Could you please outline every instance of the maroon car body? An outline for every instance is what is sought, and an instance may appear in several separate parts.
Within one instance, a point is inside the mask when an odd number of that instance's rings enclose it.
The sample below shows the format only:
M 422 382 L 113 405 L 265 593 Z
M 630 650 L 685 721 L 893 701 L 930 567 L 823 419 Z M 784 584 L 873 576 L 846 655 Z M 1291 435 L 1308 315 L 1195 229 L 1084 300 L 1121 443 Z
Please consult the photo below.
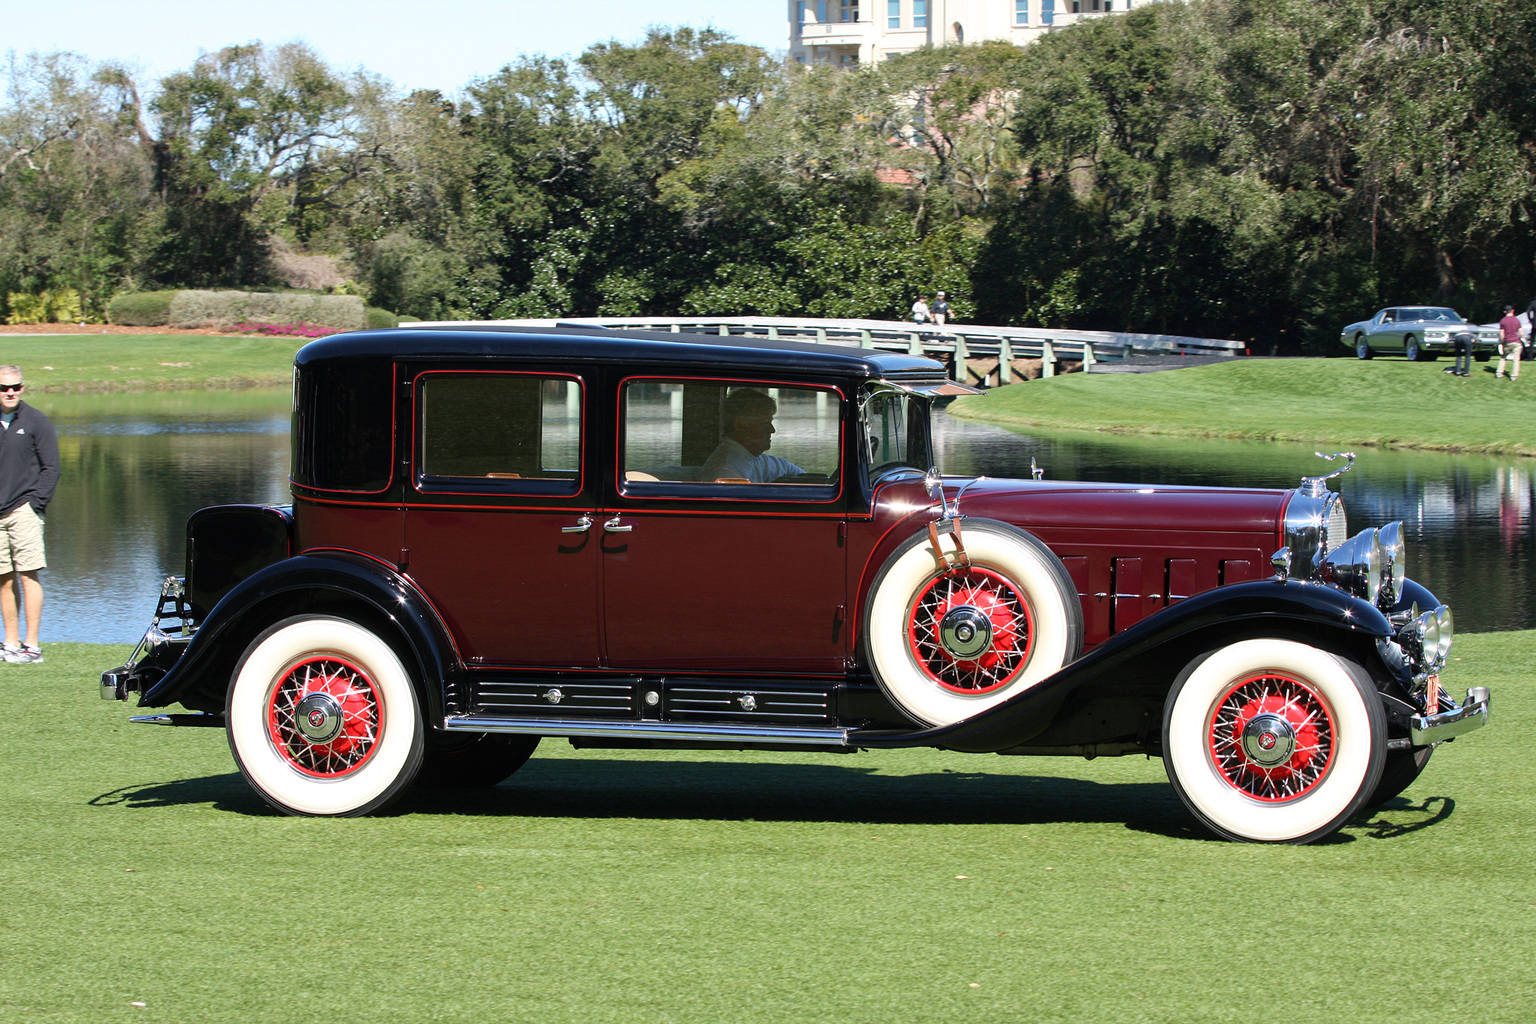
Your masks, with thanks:
M 1345 538 L 1343 505 L 1318 477 L 1293 490 L 1129 486 L 1061 481 L 942 478 L 931 464 L 930 403 L 965 389 L 923 358 L 801 343 L 602 331 L 592 328 L 359 331 L 308 344 L 296 357 L 291 506 L 216 506 L 191 517 L 185 577 L 168 578 L 154 622 L 129 663 L 103 674 L 103 697 L 188 708 L 142 720 L 224 726 L 239 768 L 264 799 L 290 814 L 353 815 L 380 809 L 409 785 L 487 786 L 509 776 L 547 736 L 585 747 L 707 747 L 842 750 L 922 745 L 1007 754 L 1157 754 L 1195 817 L 1221 836 L 1300 843 L 1331 833 L 1369 802 L 1393 796 L 1418 776 L 1434 747 L 1487 721 L 1486 691 L 1453 701 L 1439 684 L 1452 630 L 1449 611 L 1406 574 L 1397 524 Z

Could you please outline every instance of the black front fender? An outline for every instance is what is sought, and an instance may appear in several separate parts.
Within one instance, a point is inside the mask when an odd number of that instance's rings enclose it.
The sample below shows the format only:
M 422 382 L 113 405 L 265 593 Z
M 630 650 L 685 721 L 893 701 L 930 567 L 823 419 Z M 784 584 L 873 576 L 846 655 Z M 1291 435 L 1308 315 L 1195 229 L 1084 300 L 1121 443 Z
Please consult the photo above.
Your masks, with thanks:
M 249 642 L 267 626 L 295 615 L 327 614 L 356 619 L 394 645 L 420 687 L 430 720 L 440 720 L 444 712 L 444 683 L 459 662 L 448 631 L 426 598 L 409 581 L 384 564 L 350 552 L 314 552 L 280 561 L 259 571 L 234 586 L 207 615 L 176 664 L 139 699 L 140 706 L 160 707 L 179 702 L 197 710 L 221 712 L 230 678 Z
M 1331 636 L 1338 643 L 1374 652 L 1377 640 L 1395 633 L 1384 614 L 1369 603 L 1321 583 L 1271 580 L 1233 584 L 1204 592 L 1161 611 L 1094 648 L 1091 652 L 1010 700 L 960 722 L 915 732 L 856 731 L 848 737 L 850 747 L 935 746 L 970 752 L 993 752 L 1018 746 L 1048 724 L 1066 697 L 1079 688 L 1127 677 L 1154 678 L 1169 686 L 1190 657 L 1239 638 L 1267 635 Z

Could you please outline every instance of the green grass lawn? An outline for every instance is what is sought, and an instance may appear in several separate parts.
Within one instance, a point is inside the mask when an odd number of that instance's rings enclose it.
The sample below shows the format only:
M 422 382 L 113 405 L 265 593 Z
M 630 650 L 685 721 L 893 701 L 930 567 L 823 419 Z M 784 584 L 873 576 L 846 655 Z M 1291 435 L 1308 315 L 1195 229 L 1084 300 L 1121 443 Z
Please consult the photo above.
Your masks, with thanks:
M 356 820 L 293 819 L 273 814 L 239 780 L 221 731 L 128 725 L 132 707 L 96 699 L 96 675 L 125 656 L 126 647 L 48 644 L 43 666 L 0 666 L 10 708 L 0 723 L 0 1020 L 107 1022 L 744 1022 L 1236 1022 L 1257 1018 L 1333 1022 L 1529 1022 L 1536 946 L 1536 890 L 1529 867 L 1536 815 L 1525 728 L 1536 716 L 1528 668 L 1536 659 L 1536 631 L 1459 637 L 1446 685 L 1494 687 L 1494 723 L 1438 751 L 1426 774 L 1402 796 L 1317 846 L 1269 847 L 1212 842 L 1195 831 L 1155 760 L 1022 759 L 923 750 L 857 754 L 581 752 L 548 740 L 524 770 L 496 789 L 466 796 L 414 791 L 386 816 Z
M 34 401 L 38 392 L 51 394 L 114 391 L 146 391 L 197 388 L 232 388 L 281 386 L 291 381 L 293 356 L 308 339 L 185 335 L 72 335 L 28 336 L 4 335 L 0 337 L 0 362 L 21 365 Z
M 1325 443 L 1334 447 L 1385 446 L 1512 455 L 1536 455 L 1536 372 L 1515 383 L 1493 378 L 1490 364 L 1475 364 L 1470 378 L 1456 378 L 1440 372 L 1449 363 L 1417 364 L 1398 359 L 1254 359 L 1145 374 L 1071 374 L 1013 385 L 951 403 L 951 414 L 1017 429 L 1106 431 L 1120 433 Z

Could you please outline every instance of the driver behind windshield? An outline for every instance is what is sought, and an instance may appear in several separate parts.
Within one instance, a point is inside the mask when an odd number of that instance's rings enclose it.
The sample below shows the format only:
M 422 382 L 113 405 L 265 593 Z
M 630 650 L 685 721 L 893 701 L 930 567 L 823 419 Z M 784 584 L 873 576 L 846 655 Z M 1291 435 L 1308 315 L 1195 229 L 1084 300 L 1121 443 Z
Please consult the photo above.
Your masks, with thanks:
M 749 388 L 739 388 L 727 394 L 722 407 L 723 439 L 701 468 L 700 479 L 707 482 L 734 482 L 769 483 L 804 473 L 800 467 L 778 456 L 767 454 L 775 428 L 772 421 L 777 411 L 777 402 L 764 392 Z

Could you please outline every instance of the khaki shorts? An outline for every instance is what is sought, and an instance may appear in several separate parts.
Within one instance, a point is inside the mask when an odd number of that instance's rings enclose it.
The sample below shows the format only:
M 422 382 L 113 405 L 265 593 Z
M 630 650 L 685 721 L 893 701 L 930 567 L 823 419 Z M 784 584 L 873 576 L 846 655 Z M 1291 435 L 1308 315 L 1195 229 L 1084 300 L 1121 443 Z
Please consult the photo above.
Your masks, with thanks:
M 44 522 L 42 517 L 38 516 L 29 503 L 25 503 L 0 519 L 0 575 L 10 574 L 14 571 L 29 572 L 46 567 L 43 532 Z

